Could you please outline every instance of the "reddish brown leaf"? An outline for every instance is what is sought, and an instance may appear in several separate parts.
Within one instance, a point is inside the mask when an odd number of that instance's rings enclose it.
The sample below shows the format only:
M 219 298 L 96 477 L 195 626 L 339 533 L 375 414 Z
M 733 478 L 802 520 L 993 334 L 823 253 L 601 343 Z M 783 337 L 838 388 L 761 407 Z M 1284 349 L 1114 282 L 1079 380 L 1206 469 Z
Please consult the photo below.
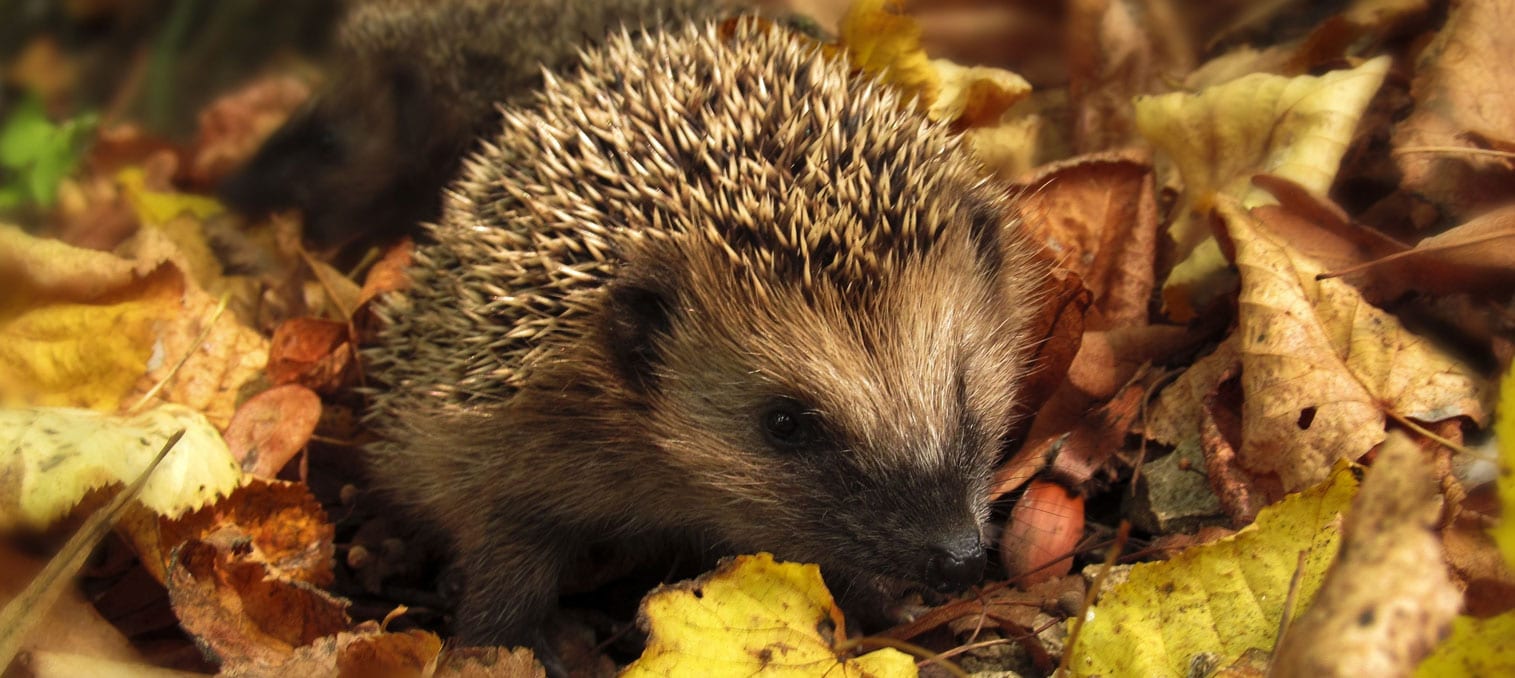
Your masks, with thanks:
M 275 330 L 270 348 L 268 375 L 275 384 L 299 383 L 321 393 L 334 392 L 346 384 L 355 364 L 355 357 L 349 341 L 349 329 L 346 323 L 315 318 L 294 318 L 284 322 Z
M 145 567 L 161 581 L 165 579 L 165 566 L 172 552 L 185 542 L 197 540 L 219 544 L 236 544 L 241 558 L 267 566 L 271 576 L 318 585 L 328 585 L 333 581 L 334 531 L 319 503 L 304 484 L 254 479 L 217 503 L 175 520 L 159 519 L 141 512 L 129 516 L 122 524 Z
M 1154 280 L 1155 243 L 1158 223 L 1151 166 L 1133 155 L 1104 154 L 1085 156 L 1047 166 L 1023 184 L 1022 209 L 1028 230 L 1049 249 L 1060 265 L 1078 274 L 1091 293 L 1102 321 L 1090 327 L 1096 329 L 1146 324 Z
M 315 428 L 321 414 L 321 403 L 318 395 L 304 387 L 294 383 L 272 388 L 248 400 L 239 407 L 224 435 L 232 454 L 241 464 L 243 471 L 251 475 L 264 478 L 274 478 L 287 463 L 304 448 Z
M 218 658 L 224 668 L 271 669 L 285 662 L 293 651 L 316 640 L 345 630 L 348 626 L 346 603 L 306 584 L 284 581 L 273 577 L 263 564 L 244 560 L 235 553 L 198 540 L 190 540 L 174 552 L 166 583 L 174 608 L 185 630 Z
M 1416 103 L 1413 113 L 1394 130 L 1395 159 L 1403 172 L 1402 188 L 1428 199 L 1453 217 L 1470 217 L 1508 199 L 1515 172 L 1505 159 L 1474 153 L 1477 147 L 1464 135 L 1470 131 L 1493 138 L 1515 139 L 1515 117 L 1508 113 L 1515 108 L 1515 69 L 1508 68 L 1512 50 L 1510 26 L 1515 25 L 1515 3 L 1508 0 L 1458 3 L 1430 46 L 1420 56 L 1411 92 Z
M 1383 290 L 1383 298 L 1391 298 L 1410 288 L 1434 294 L 1477 293 L 1506 296 L 1515 286 L 1515 207 L 1503 207 L 1435 236 L 1420 241 L 1414 248 L 1380 256 L 1370 261 L 1330 272 L 1325 277 L 1350 276 L 1349 280 L 1361 276 L 1367 277 Z
M 188 178 L 192 186 L 209 189 L 216 186 L 229 172 L 249 159 L 266 138 L 288 118 L 310 95 L 309 87 L 293 77 L 282 76 L 257 80 L 220 98 L 199 113 L 199 127 L 194 145 L 189 154 Z

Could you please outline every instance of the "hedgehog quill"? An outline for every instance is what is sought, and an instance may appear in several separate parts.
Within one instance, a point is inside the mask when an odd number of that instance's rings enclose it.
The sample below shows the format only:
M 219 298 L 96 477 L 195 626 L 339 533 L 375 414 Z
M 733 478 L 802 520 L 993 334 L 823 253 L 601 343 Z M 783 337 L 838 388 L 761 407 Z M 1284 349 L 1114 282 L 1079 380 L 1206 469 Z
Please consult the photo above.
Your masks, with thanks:
M 1006 200 L 947 129 L 923 119 L 891 89 L 788 31 L 752 20 L 723 24 L 698 21 L 637 34 L 617 33 L 570 72 L 546 78 L 534 99 L 505 109 L 499 130 L 464 166 L 415 256 L 410 290 L 386 300 L 381 343 L 366 356 L 380 390 L 369 419 L 386 441 L 369 450 L 375 483 L 416 517 L 446 532 L 467 580 L 455 627 L 467 644 L 538 644 L 537 628 L 555 605 L 563 572 L 592 543 L 714 545 L 724 552 L 771 551 L 781 558 L 819 563 L 849 609 L 882 609 L 881 582 L 904 582 L 945 591 L 966 588 L 983 575 L 988 485 L 1029 359 L 1027 327 L 1044 273 Z

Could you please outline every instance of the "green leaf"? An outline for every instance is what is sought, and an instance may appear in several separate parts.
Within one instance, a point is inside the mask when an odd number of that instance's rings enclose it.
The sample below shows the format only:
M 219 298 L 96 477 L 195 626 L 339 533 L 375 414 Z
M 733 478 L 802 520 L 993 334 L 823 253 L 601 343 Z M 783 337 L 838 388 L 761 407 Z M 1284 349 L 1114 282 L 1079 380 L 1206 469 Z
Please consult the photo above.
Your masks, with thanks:
M 59 183 L 74 170 L 97 125 L 98 117 L 93 114 L 84 114 L 58 125 L 50 121 L 39 99 L 31 95 L 20 101 L 0 125 L 0 208 L 13 208 L 29 203 L 47 207 L 55 201 Z

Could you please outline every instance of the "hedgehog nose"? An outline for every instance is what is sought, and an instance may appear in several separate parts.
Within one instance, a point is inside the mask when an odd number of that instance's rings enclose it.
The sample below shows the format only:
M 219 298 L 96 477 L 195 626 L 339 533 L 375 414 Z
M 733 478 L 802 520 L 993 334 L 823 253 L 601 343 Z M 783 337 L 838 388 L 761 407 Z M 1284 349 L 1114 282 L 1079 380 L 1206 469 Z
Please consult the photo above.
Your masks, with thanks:
M 979 582 L 983 574 L 986 560 L 985 551 L 977 529 L 969 532 L 958 534 L 932 547 L 927 566 L 927 584 L 944 593 L 961 591 Z

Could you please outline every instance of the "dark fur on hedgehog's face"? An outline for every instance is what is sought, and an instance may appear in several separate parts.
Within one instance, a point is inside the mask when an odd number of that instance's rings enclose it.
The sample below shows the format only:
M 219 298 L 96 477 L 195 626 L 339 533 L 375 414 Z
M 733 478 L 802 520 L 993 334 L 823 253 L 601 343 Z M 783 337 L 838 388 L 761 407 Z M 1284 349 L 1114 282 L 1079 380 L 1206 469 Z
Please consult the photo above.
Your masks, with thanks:
M 1027 300 L 1006 298 L 1017 286 L 1004 284 L 1001 247 L 958 223 L 875 277 L 828 276 L 780 263 L 764 272 L 735 270 L 722 245 L 687 239 L 683 246 L 649 254 L 648 261 L 684 260 L 643 274 L 634 261 L 609 294 L 623 321 L 609 330 L 625 377 L 645 397 L 649 434 L 669 464 L 682 470 L 699 499 L 691 507 L 723 506 L 707 515 L 688 516 L 741 550 L 769 550 L 783 558 L 822 563 L 823 569 L 903 579 L 947 591 L 977 582 L 984 565 L 982 526 L 987 516 L 987 484 L 1012 415 L 1016 385 L 1027 366 L 1020 312 Z M 659 278 L 679 270 L 681 279 Z

